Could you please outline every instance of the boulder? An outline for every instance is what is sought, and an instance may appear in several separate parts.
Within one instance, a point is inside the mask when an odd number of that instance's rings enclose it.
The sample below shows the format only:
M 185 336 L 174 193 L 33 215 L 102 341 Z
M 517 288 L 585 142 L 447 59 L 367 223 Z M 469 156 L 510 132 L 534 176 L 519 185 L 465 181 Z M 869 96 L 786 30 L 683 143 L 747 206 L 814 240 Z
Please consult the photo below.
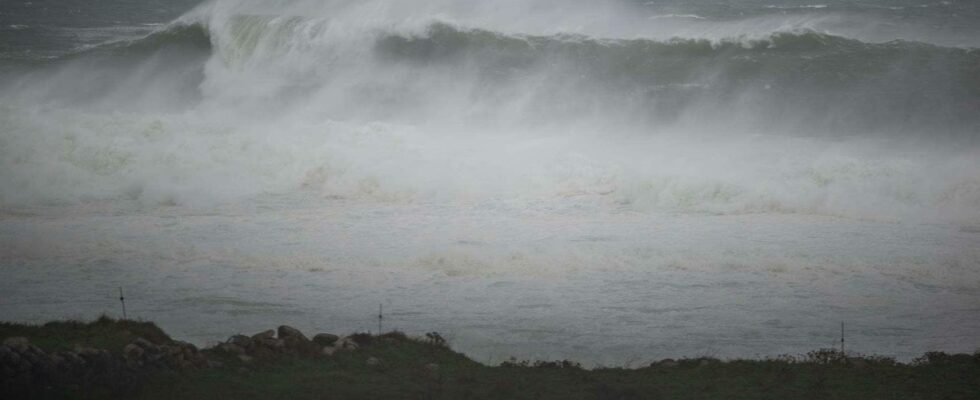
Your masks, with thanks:
M 301 331 L 295 328 L 285 325 L 281 325 L 283 326 L 279 326 L 277 330 L 279 339 L 283 339 L 292 338 L 301 339 L 305 341 L 309 340 Z
M 152 351 L 156 350 L 158 346 L 147 340 L 142 338 L 138 338 L 134 340 L 132 344 L 136 345 L 145 350 Z
M 345 337 L 338 340 L 335 345 L 339 350 L 355 350 L 359 348 L 358 344 L 354 340 L 349 337 Z
M 331 346 L 339 340 L 339 336 L 327 333 L 320 333 L 315 335 L 312 341 L 321 346 Z
M 12 350 L 19 353 L 26 351 L 30 345 L 30 343 L 28 339 L 24 337 L 10 337 L 3 340 L 3 345 L 8 347 Z
M 279 339 L 273 338 L 263 338 L 263 339 L 255 341 L 255 349 L 264 348 L 270 350 L 274 352 L 281 352 L 285 349 L 285 345 L 284 341 Z
M 275 338 L 276 333 L 275 331 L 271 329 L 266 331 L 258 333 L 252 336 L 251 339 L 256 341 L 260 341 L 268 339 L 272 339 Z
M 251 351 L 248 355 L 252 357 L 262 359 L 274 357 L 276 353 L 272 350 L 266 347 L 258 346 L 251 350 Z
M 252 344 L 252 339 L 247 336 L 243 335 L 234 335 L 227 340 L 226 343 L 233 344 L 243 348 L 247 348 Z
M 338 350 L 338 348 L 337 347 L 329 346 L 325 346 L 320 353 L 326 356 L 331 356 L 335 354 Z
M 237 355 L 242 355 L 246 353 L 245 348 L 233 343 L 222 343 L 217 346 L 218 350 L 225 353 Z
M 128 360 L 141 360 L 145 354 L 145 350 L 140 346 L 134 343 L 130 343 L 124 347 L 123 351 L 124 357 Z

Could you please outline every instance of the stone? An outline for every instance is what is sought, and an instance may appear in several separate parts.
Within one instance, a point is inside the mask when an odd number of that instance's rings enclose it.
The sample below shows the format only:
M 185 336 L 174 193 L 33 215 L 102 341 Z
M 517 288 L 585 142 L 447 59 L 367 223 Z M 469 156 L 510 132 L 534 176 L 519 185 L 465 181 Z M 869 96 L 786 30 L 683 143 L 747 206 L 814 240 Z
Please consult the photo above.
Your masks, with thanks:
M 357 343 L 352 339 L 348 337 L 346 337 L 339 340 L 335 345 L 338 349 L 343 350 L 355 350 L 359 347 Z
M 242 355 L 246 353 L 245 348 L 233 343 L 223 343 L 217 346 L 218 350 L 229 354 Z
M 327 333 L 320 333 L 314 336 L 313 341 L 317 344 L 323 346 L 331 346 L 339 340 L 339 336 Z
M 145 353 L 144 349 L 138 345 L 134 343 L 130 343 L 124 347 L 123 352 L 125 358 L 129 360 L 138 360 L 142 359 Z
M 270 349 L 266 347 L 256 347 L 248 354 L 251 356 L 257 358 L 270 358 L 275 356 L 275 352 Z
M 226 343 L 233 344 L 243 348 L 248 348 L 253 340 L 247 336 L 243 335 L 234 335 L 227 340 Z
M 3 345 L 8 347 L 12 350 L 19 353 L 26 351 L 30 345 L 29 340 L 25 337 L 10 337 L 3 340 Z
M 275 338 L 276 333 L 275 331 L 270 329 L 266 331 L 258 333 L 252 336 L 251 339 L 257 341 L 261 341 L 267 339 L 271 339 Z
M 246 355 L 242 354 L 237 357 L 241 362 L 246 363 L 251 363 L 254 359 L 253 357 Z
M 285 348 L 285 344 L 282 340 L 274 338 L 265 338 L 256 341 L 257 348 L 265 348 L 270 350 L 274 352 L 282 352 Z
M 296 338 L 301 339 L 307 341 L 309 340 L 301 331 L 295 328 L 286 325 L 278 326 L 278 339 Z
M 372 367 L 380 365 L 380 359 L 379 359 L 375 357 L 370 357 L 366 360 L 366 364 L 369 366 L 373 366 Z
M 156 350 L 158 346 L 147 340 L 142 338 L 138 338 L 133 341 L 133 345 L 134 344 L 145 350 Z
M 325 346 L 320 353 L 326 356 L 331 356 L 335 354 L 338 350 L 338 348 L 331 346 Z

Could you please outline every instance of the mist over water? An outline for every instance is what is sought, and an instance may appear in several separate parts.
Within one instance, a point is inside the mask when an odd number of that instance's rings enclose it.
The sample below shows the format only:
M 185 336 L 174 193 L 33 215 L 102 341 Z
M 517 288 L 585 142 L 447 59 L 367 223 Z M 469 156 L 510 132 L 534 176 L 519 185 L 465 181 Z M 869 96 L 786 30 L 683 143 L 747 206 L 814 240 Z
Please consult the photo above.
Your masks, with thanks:
M 144 278 L 186 267 L 203 276 L 233 267 L 259 271 L 223 287 L 225 299 L 249 295 L 275 301 L 283 289 L 303 280 L 309 271 L 345 271 L 348 288 L 333 287 L 331 301 L 359 297 L 412 299 L 417 307 L 437 310 L 446 298 L 468 305 L 418 318 L 443 325 L 448 314 L 477 311 L 489 314 L 509 346 L 533 343 L 503 312 L 533 313 L 555 297 L 506 303 L 513 286 L 575 300 L 554 310 L 545 330 L 570 324 L 582 335 L 598 329 L 575 324 L 598 318 L 623 329 L 619 350 L 649 335 L 644 305 L 591 308 L 583 304 L 634 303 L 652 280 L 691 286 L 664 298 L 665 287 L 653 297 L 686 323 L 665 337 L 709 330 L 729 339 L 753 330 L 750 315 L 771 299 L 752 296 L 753 291 L 772 290 L 772 298 L 810 298 L 774 310 L 783 320 L 805 309 L 817 323 L 823 305 L 856 318 L 870 308 L 904 317 L 901 328 L 919 329 L 923 310 L 889 300 L 913 287 L 913 297 L 940 310 L 945 321 L 963 321 L 980 300 L 980 51 L 980 8 L 972 2 L 777 2 L 481 1 L 215 0 L 195 6 L 140 2 L 103 21 L 40 7 L 3 6 L 0 20 L 0 114 L 0 239 L 8 245 L 0 260 L 11 283 L 56 266 L 79 265 L 81 270 L 60 271 L 84 282 L 127 270 L 119 282 L 154 289 Z M 546 335 L 546 354 L 622 362 L 620 353 L 589 354 Z M 396 296 L 377 268 L 419 285 Z M 914 353 L 927 350 L 913 338 L 913 345 L 877 342 L 881 351 Z M 52 289 L 56 284 L 41 281 L 21 287 L 4 284 L 6 294 Z M 463 345 L 487 350 L 473 323 Z M 187 334 L 207 336 L 202 324 L 173 322 Z M 444 284 L 467 288 L 486 297 L 475 299 L 463 291 L 440 292 Z M 314 294 L 290 294 L 294 306 L 311 304 Z M 302 318 L 330 318 L 340 310 L 302 312 Z M 807 333 L 782 350 L 808 350 Z M 771 354 L 750 346 L 729 351 L 732 355 Z M 259 290 L 254 281 L 278 281 L 274 290 Z M 940 345 L 970 347 L 973 337 Z M 8 308 L 0 316 L 37 316 Z M 980 323 L 973 315 L 962 328 Z

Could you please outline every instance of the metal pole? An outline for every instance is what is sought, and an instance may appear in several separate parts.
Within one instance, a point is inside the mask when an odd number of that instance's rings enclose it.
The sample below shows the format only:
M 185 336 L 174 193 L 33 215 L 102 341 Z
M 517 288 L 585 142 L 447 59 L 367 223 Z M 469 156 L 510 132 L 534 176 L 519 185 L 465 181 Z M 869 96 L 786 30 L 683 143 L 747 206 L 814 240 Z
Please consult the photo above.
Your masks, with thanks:
M 844 322 L 842 322 L 841 325 L 841 355 L 844 356 L 845 354 L 845 348 L 844 329 Z
M 125 304 L 124 298 L 123 291 L 122 287 L 119 287 L 119 299 L 121 303 L 122 306 L 123 320 L 128 320 Z

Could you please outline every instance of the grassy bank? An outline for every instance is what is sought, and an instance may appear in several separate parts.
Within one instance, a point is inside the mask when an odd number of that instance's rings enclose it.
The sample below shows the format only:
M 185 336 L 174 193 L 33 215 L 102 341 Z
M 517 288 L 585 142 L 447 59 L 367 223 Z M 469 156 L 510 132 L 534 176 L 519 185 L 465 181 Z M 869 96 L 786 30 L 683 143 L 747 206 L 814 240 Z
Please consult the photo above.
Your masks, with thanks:
M 35 388 L 28 396 L 42 398 L 224 399 L 980 399 L 980 354 L 966 355 L 928 354 L 910 364 L 879 357 L 842 357 L 834 351 L 819 351 L 807 355 L 765 360 L 718 360 L 709 358 L 666 360 L 636 369 L 583 369 L 573 362 L 507 362 L 497 366 L 484 366 L 430 338 L 411 338 L 398 332 L 377 336 L 363 334 L 351 336 L 359 348 L 330 355 L 276 355 L 255 361 L 216 349 L 205 349 L 200 353 L 212 361 L 211 367 L 182 370 L 160 369 L 141 375 L 136 384 L 116 388 L 82 384 Z M 160 344 L 172 340 L 152 323 L 134 323 L 103 319 L 89 324 L 62 322 L 36 326 L 0 324 L 0 338 L 23 336 L 46 352 L 64 351 L 80 344 L 119 352 L 138 337 Z

